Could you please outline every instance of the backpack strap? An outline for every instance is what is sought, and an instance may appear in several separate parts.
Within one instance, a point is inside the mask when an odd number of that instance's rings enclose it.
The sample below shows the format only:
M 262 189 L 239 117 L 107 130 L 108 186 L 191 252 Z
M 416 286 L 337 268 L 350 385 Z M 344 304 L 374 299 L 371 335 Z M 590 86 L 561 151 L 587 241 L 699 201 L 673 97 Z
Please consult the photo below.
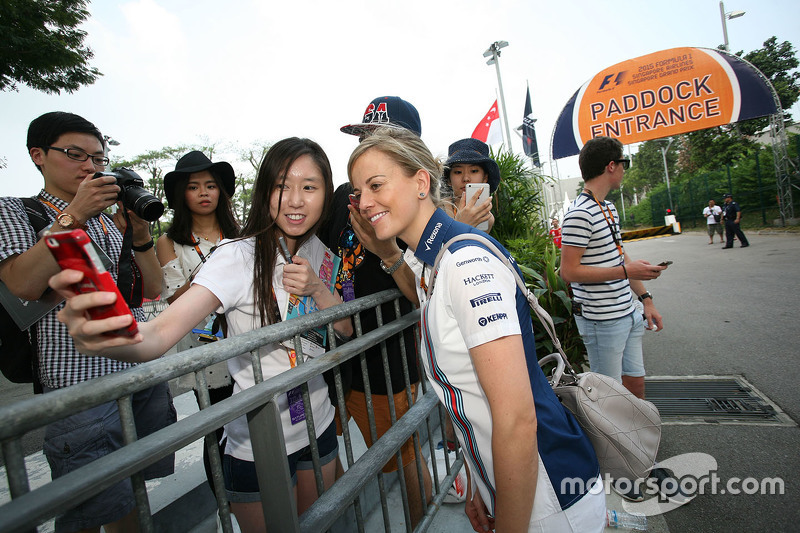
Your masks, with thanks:
M 565 354 L 555 331 L 555 327 L 551 316 L 539 303 L 537 298 L 527 287 L 518 272 L 511 264 L 511 260 L 503 253 L 488 238 L 476 233 L 465 233 L 454 237 L 445 242 L 438 254 L 433 265 L 433 273 L 427 289 L 427 297 L 430 299 L 438 272 L 440 261 L 448 247 L 458 241 L 470 240 L 475 241 L 492 253 L 505 264 L 512 274 L 518 287 L 541 322 L 545 330 L 549 335 L 565 366 L 571 373 L 575 373 Z
M 48 227 L 51 223 L 44 205 L 39 201 L 37 197 L 22 197 L 20 199 L 24 205 L 27 216 L 32 227 L 33 227 L 38 239 L 38 234 L 44 229 Z

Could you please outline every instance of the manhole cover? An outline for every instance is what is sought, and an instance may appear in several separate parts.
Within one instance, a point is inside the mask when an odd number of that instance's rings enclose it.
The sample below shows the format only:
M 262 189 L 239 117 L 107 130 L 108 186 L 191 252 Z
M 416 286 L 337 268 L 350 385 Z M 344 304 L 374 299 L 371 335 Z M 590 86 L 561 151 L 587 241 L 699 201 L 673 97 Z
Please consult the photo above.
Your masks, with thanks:
M 780 408 L 741 376 L 647 376 L 646 381 L 646 399 L 654 403 L 659 410 L 663 424 L 742 424 L 792 426 L 797 426 Z

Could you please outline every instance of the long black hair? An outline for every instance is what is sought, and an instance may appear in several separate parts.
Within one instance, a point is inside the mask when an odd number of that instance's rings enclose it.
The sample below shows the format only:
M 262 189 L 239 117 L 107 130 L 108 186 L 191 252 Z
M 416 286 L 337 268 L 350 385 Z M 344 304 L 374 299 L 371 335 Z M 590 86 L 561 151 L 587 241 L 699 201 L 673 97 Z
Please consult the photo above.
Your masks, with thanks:
M 192 214 L 185 202 L 185 190 L 191 175 L 183 175 L 176 182 L 173 205 L 174 216 L 171 224 L 166 233 L 171 240 L 178 244 L 191 246 L 197 243 L 192 234 Z M 210 167 L 207 171 L 212 175 L 219 191 L 219 197 L 215 213 L 219 225 L 224 238 L 234 238 L 239 236 L 239 225 L 233 216 L 230 198 L 225 188 L 221 186 L 221 180 Z
M 253 191 L 251 208 L 247 219 L 241 232 L 241 238 L 255 238 L 253 279 L 254 303 L 259 312 L 262 326 L 279 321 L 279 312 L 276 300 L 273 296 L 273 274 L 277 259 L 278 237 L 283 234 L 270 213 L 270 203 L 271 195 L 278 185 L 283 183 L 290 168 L 297 159 L 305 155 L 310 156 L 319 169 L 324 179 L 325 199 L 321 215 L 315 225 L 304 235 L 297 239 L 297 249 L 313 235 L 317 234 L 330 213 L 333 196 L 332 172 L 327 155 L 317 143 L 309 139 L 293 137 L 279 141 L 268 150 L 261 163 Z M 283 191 L 281 190 L 278 204 L 281 205 Z

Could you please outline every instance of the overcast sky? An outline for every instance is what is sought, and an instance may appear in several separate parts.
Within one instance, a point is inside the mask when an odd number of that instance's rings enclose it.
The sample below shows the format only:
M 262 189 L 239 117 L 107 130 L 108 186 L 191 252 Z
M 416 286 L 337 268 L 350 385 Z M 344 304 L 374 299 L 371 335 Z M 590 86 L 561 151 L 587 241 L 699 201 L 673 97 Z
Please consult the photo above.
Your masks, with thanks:
M 304 1 L 285 2 L 246 0 L 136 0 L 125 2 L 106 0 L 90 3 L 91 17 L 84 26 L 95 56 L 91 63 L 105 75 L 94 84 L 71 94 L 51 96 L 21 86 L 19 92 L 0 92 L 0 155 L 7 159 L 7 169 L 0 169 L 0 195 L 35 195 L 43 181 L 30 161 L 24 142 L 29 121 L 47 111 L 60 110 L 81 114 L 122 144 L 112 148 L 112 155 L 130 157 L 155 148 L 210 140 L 222 148 L 296 136 L 313 138 L 323 146 L 332 162 L 336 184 L 346 181 L 346 162 L 357 140 L 339 131 L 340 126 L 359 121 L 368 103 L 376 96 L 398 95 L 416 105 L 422 119 L 422 137 L 434 153 L 445 157 L 449 143 L 470 135 L 497 96 L 496 68 L 486 65 L 483 53 L 493 41 L 509 41 L 499 61 L 511 129 L 522 123 L 526 85 L 529 81 L 540 151 L 548 171 L 551 134 L 557 117 L 572 94 L 599 71 L 621 61 L 665 49 L 687 46 L 714 48 L 724 41 L 718 0 L 673 0 L 665 2 L 634 0 L 581 1 L 565 0 L 421 1 L 387 2 L 376 0 Z M 727 0 L 725 11 L 747 11 L 743 17 L 727 21 L 731 51 L 757 49 L 772 35 L 800 47 L 800 3 L 796 0 Z M 576 156 L 558 161 L 558 173 L 564 178 L 578 175 Z M 247 169 L 233 154 L 217 153 L 215 160 L 228 159 L 237 169 Z M 512 131 L 514 152 L 522 152 L 521 140 Z M 795 120 L 800 119 L 800 104 L 790 109 Z

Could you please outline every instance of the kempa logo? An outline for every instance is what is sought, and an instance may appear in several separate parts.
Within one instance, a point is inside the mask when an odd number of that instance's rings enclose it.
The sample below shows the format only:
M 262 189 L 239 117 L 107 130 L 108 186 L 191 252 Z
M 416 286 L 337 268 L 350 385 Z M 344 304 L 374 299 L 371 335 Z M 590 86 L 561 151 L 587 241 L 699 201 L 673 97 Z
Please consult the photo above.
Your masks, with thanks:
M 647 516 L 659 515 L 677 508 L 689 502 L 698 495 L 712 494 L 752 495 L 756 494 L 785 495 L 785 484 L 783 479 L 779 477 L 757 479 L 752 477 L 744 478 L 733 477 L 723 481 L 717 474 L 718 466 L 715 458 L 709 454 L 694 452 L 673 457 L 658 463 L 655 467 L 671 473 L 670 477 L 650 477 L 631 480 L 622 478 L 612 479 L 608 474 L 604 475 L 604 488 L 606 495 L 610 494 L 612 483 L 616 482 L 616 487 L 624 492 L 635 486 L 646 499 L 639 502 L 622 501 L 622 507 L 627 512 Z M 594 486 L 597 477 L 586 480 L 575 478 L 563 478 L 560 491 L 565 494 L 584 494 L 588 489 L 594 494 L 601 489 Z
M 488 256 L 485 256 L 481 257 L 477 257 L 462 261 L 455 263 L 456 267 L 458 267 L 475 262 L 489 262 L 489 260 Z
M 469 277 L 463 279 L 465 286 L 468 285 L 476 286 L 485 283 L 492 281 L 494 278 L 494 274 L 481 274 Z
M 430 245 L 434 243 L 433 242 L 440 228 L 442 227 L 442 223 L 437 223 L 432 231 L 431 235 L 428 238 L 425 242 L 426 246 L 426 250 L 430 250 L 431 249 Z
M 478 322 L 480 326 L 486 326 L 487 324 L 498 320 L 507 319 L 508 315 L 505 313 L 495 313 L 497 314 L 490 315 L 486 317 L 479 318 Z
M 498 302 L 502 301 L 501 293 L 488 293 L 470 300 L 470 303 L 473 308 L 475 308 L 487 303 L 492 302 Z

